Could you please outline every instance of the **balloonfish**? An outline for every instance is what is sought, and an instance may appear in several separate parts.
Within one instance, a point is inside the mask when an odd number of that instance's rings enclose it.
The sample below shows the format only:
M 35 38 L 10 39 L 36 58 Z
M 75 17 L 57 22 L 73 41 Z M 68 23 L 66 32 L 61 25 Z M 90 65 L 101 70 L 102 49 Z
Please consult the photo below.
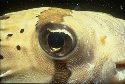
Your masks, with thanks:
M 78 11 L 53 7 L 43 7 L 39 8 L 36 8 L 24 10 L 21 11 L 8 13 L 0 16 L 0 64 L 1 62 L 0 71 L 0 75 L 1 83 L 60 83 L 64 84 L 69 83 L 77 83 L 88 84 L 92 83 L 96 84 L 119 83 L 125 83 L 125 20 L 118 18 L 112 16 L 112 15 L 101 12 L 87 11 Z

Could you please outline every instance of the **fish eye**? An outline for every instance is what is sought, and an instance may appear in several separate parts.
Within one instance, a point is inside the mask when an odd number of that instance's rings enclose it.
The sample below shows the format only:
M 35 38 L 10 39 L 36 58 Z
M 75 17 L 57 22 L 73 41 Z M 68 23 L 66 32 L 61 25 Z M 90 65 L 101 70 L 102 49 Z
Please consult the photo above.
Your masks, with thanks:
M 52 58 L 57 60 L 58 59 L 65 59 L 71 51 L 75 48 L 76 42 L 76 38 L 75 34 L 71 29 L 71 28 L 67 26 L 62 24 L 52 23 L 48 23 L 42 26 L 38 26 L 40 27 L 39 30 L 38 37 L 39 43 L 43 50 L 48 54 L 49 54 L 50 58 L 51 56 Z

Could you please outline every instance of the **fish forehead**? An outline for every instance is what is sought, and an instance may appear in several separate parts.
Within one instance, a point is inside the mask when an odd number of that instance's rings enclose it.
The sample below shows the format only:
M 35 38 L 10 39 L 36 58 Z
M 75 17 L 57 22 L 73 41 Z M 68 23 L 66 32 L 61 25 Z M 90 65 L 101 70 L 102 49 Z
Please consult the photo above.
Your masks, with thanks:
M 59 8 L 44 7 L 40 8 L 37 8 L 15 12 L 6 14 L 4 14 L 9 16 L 9 18 L 4 20 L 5 19 L 1 20 L 1 25 L 0 29 L 1 37 L 0 36 L 1 42 L 1 48 L 0 46 L 1 51 L 0 54 L 5 57 L 3 58 L 5 59 L 1 60 L 1 68 L 0 68 L 3 72 L 1 73 L 3 73 L 7 71 L 10 73 L 7 75 L 12 74 L 16 75 L 13 77 L 3 79 L 3 81 L 14 82 L 31 82 L 29 81 L 36 82 L 51 82 L 52 78 L 55 73 L 55 68 L 53 60 L 48 58 L 46 53 L 41 48 L 39 45 L 37 37 L 38 33 L 37 31 L 36 33 L 36 26 L 50 22 L 56 22 L 56 23 L 68 25 L 75 33 L 77 38 L 77 43 L 76 47 L 67 60 L 66 59 L 68 69 L 71 71 L 71 75 L 69 78 L 68 82 L 83 82 L 87 81 L 92 80 L 92 79 L 96 81 L 95 76 L 97 76 L 97 81 L 103 79 L 101 80 L 106 80 L 103 75 L 106 75 L 107 78 L 111 78 L 114 74 L 115 67 L 114 63 L 120 60 L 124 60 L 125 58 L 125 21 L 111 16 L 104 13 L 100 13 L 87 11 L 78 11 L 61 9 Z M 23 33 L 21 33 L 21 29 L 25 29 Z M 9 37 L 7 35 L 9 34 L 13 34 L 13 35 Z M 119 59 L 118 55 L 121 55 L 121 58 Z M 106 71 L 107 67 L 109 70 L 109 72 Z M 60 17 L 58 18 L 53 18 L 53 16 L 56 17 Z M 21 48 L 21 50 L 17 49 Z M 109 66 L 105 66 L 108 65 L 109 63 Z M 98 74 L 96 73 L 99 72 Z

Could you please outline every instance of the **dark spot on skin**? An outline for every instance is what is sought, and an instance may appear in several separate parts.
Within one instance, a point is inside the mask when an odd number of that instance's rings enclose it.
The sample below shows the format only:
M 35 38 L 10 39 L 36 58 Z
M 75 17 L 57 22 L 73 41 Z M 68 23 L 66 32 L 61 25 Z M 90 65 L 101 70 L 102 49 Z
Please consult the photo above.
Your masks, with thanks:
M 67 82 L 70 76 L 71 76 L 71 72 L 67 67 L 67 65 L 65 61 L 58 60 L 54 60 L 55 66 L 55 73 L 52 80 L 52 84 L 57 84 L 55 83 L 63 84 L 67 84 Z
M 10 37 L 14 35 L 13 34 L 9 34 L 6 36 Z
M 21 47 L 18 45 L 16 46 L 17 50 L 21 50 Z
M 2 15 L 4 16 L 0 16 L 0 20 L 10 19 L 9 18 L 11 17 L 7 15 Z
M 12 34 L 8 34 L 7 36 L 7 40 L 8 39 L 14 35 Z
M 4 58 L 0 53 L 0 59 L 3 59 Z
M 20 33 L 23 33 L 24 31 L 24 29 L 22 29 L 21 28 Z
M 2 41 L 0 38 L 0 43 Z

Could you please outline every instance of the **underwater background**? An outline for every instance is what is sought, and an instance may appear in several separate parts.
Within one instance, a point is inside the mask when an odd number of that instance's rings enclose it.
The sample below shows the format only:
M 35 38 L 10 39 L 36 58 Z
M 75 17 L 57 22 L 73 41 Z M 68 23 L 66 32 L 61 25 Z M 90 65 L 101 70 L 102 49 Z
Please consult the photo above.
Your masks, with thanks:
M 120 18 L 125 19 L 125 0 L 0 0 L 0 15 L 4 14 L 5 13 L 16 11 L 18 11 L 26 9 L 41 7 L 55 7 L 66 8 L 75 10 L 84 11 L 98 11 L 108 13 L 116 17 Z
M 0 13 L 1 15 L 8 12 L 18 11 L 20 10 L 33 8 L 40 7 L 55 7 L 66 8 L 75 10 L 86 11 L 98 11 L 108 13 L 116 17 L 125 19 L 125 0 L 0 0 L 1 11 Z

